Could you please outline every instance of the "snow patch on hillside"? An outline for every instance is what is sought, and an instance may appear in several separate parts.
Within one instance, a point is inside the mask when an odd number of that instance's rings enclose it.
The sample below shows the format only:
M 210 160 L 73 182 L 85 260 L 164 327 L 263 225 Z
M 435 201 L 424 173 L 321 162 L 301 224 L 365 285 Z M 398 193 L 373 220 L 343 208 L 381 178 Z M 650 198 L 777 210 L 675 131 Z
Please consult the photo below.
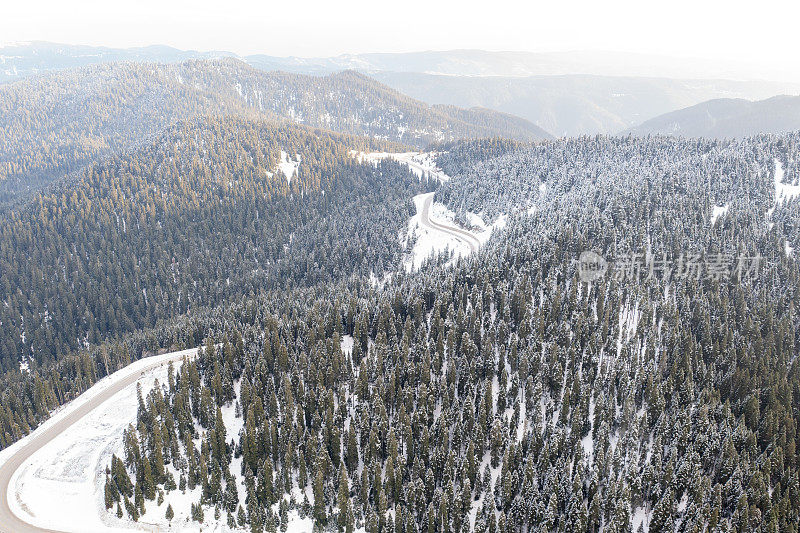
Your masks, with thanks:
M 466 215 L 467 221 L 474 227 L 479 229 L 471 233 L 477 238 L 481 245 L 485 244 L 496 230 L 502 230 L 507 225 L 508 217 L 505 213 L 501 213 L 492 224 L 486 224 L 482 216 L 479 214 L 468 212 Z
M 353 349 L 354 341 L 353 337 L 350 335 L 342 335 L 340 343 L 340 348 L 343 353 L 347 355 L 351 354 Z
M 295 154 L 296 160 L 291 158 L 285 151 L 281 150 L 280 155 L 280 161 L 278 164 L 278 168 L 284 175 L 287 179 L 287 183 L 291 184 L 292 178 L 296 173 L 302 158 L 299 154 Z
M 726 215 L 729 209 L 729 203 L 724 204 L 726 205 L 720 206 L 713 206 L 711 215 L 710 220 L 710 224 L 713 226 L 720 217 Z
M 768 226 L 771 230 L 774 224 L 771 220 L 772 215 L 777 207 L 786 201 L 790 201 L 796 198 L 800 197 L 800 185 L 787 184 L 783 183 L 785 171 L 780 160 L 776 159 L 774 161 L 775 166 L 774 175 L 775 197 L 775 204 L 767 212 L 766 217 L 768 222 Z
M 581 439 L 581 445 L 583 449 L 584 456 L 588 466 L 594 465 L 594 414 L 596 402 L 594 397 L 590 397 L 588 411 L 588 419 L 590 423 L 590 428 L 588 434 Z
M 782 163 L 776 159 L 774 176 L 776 195 L 776 202 L 777 204 L 800 197 L 800 185 L 785 184 L 783 182 L 785 174 Z
M 629 343 L 635 337 L 639 321 L 641 317 L 641 312 L 638 301 L 632 306 L 626 303 L 623 309 L 620 310 L 618 331 L 617 348 L 617 356 L 619 357 L 623 346 Z
M 447 181 L 451 178 L 437 167 L 435 159 L 437 152 L 410 152 L 400 153 L 378 152 L 365 153 L 353 150 L 349 153 L 360 162 L 370 162 L 374 164 L 385 159 L 392 159 L 406 165 L 420 180 L 425 177 L 442 182 Z
M 381 289 L 388 284 L 391 280 L 393 276 L 393 272 L 389 271 L 384 273 L 380 278 L 375 273 L 371 271 L 368 279 L 369 283 L 372 288 Z
M 649 532 L 650 513 L 648 513 L 644 507 L 639 506 L 635 508 L 631 518 L 631 531 L 639 531 L 640 525 L 642 529 L 645 533 Z

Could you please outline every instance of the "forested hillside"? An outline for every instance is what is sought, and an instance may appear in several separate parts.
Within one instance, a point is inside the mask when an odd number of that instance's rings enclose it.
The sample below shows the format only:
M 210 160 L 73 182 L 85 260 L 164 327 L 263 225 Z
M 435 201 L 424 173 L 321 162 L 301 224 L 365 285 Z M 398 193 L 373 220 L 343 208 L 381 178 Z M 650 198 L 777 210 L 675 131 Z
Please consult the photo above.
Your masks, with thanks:
M 36 189 L 82 167 L 94 160 L 153 142 L 171 124 L 197 117 L 218 114 L 244 116 L 250 115 L 245 104 L 227 97 L 180 83 L 177 72 L 181 67 L 129 64 L 124 63 L 95 66 L 35 77 L 0 87 L 0 200 L 8 202 L 23 192 Z
M 152 142 L 171 124 L 200 117 L 229 116 L 290 121 L 350 134 L 367 135 L 410 146 L 422 147 L 433 141 L 492 136 L 505 136 L 527 141 L 545 138 L 549 135 L 523 119 L 484 109 L 465 110 L 450 106 L 430 106 L 407 97 L 371 79 L 353 72 L 345 72 L 322 77 L 259 71 L 234 58 L 169 64 L 113 63 L 42 75 L 0 86 L 0 204 L 9 202 L 22 194 L 78 169 L 89 162 Z
M 398 267 L 402 250 L 397 243 L 399 231 L 413 213 L 412 196 L 429 186 L 390 160 L 377 167 L 359 164 L 349 153 L 351 149 L 367 150 L 384 144 L 289 125 L 278 127 L 266 122 L 231 119 L 216 119 L 177 124 L 155 141 L 131 153 L 87 168 L 75 180 L 35 197 L 29 205 L 6 214 L 0 228 L 1 306 L 0 364 L 7 369 L 30 357 L 41 363 L 113 335 L 153 325 L 156 321 L 278 286 L 321 283 L 353 276 L 381 275 Z
M 511 216 L 505 232 L 469 261 L 399 277 L 382 290 L 339 287 L 314 298 L 272 295 L 257 303 L 241 322 L 213 330 L 197 363 L 188 363 L 140 402 L 137 424 L 126 431 L 124 453 L 109 465 L 104 498 L 110 514 L 129 519 L 217 521 L 249 531 L 285 531 L 290 520 L 310 516 L 316 530 L 525 532 L 530 531 L 797 531 L 800 507 L 798 472 L 800 368 L 797 358 L 800 295 L 796 260 L 784 251 L 783 243 L 756 232 L 756 225 L 780 234 L 780 222 L 769 228 L 767 208 L 786 209 L 768 201 L 776 159 L 797 157 L 798 137 L 752 139 L 740 144 L 590 139 L 523 149 L 482 164 L 447 183 L 451 200 L 494 183 L 493 193 L 529 189 L 556 198 Z M 576 257 L 587 248 L 617 253 L 649 245 L 653 254 L 700 251 L 704 267 L 695 275 L 684 272 L 624 275 L 618 270 L 589 284 L 580 279 Z M 712 223 L 702 213 L 692 214 L 695 191 L 717 179 L 732 199 L 728 214 Z M 710 255 L 721 250 L 765 257 L 756 271 L 706 270 Z M 610 184 L 628 165 L 645 177 L 633 188 L 624 174 L 617 187 Z M 687 177 L 677 169 L 701 156 L 706 165 Z M 750 186 L 754 191 L 752 204 L 733 200 Z M 540 176 L 536 161 L 553 163 L 547 176 Z M 172 501 L 192 502 L 174 509 Z
M 127 429 L 123 452 L 108 464 L 104 496 L 109 520 L 217 524 L 252 532 L 286 530 L 290 522 L 304 520 L 321 530 L 385 532 L 726 531 L 796 532 L 800 517 L 800 445 L 799 271 L 793 247 L 798 244 L 798 134 L 757 137 L 731 142 L 667 138 L 584 138 L 529 145 L 494 139 L 437 145 L 439 165 L 453 176 L 436 190 L 436 198 L 465 219 L 478 213 L 489 223 L 504 214 L 508 224 L 473 256 L 446 265 L 433 262 L 410 274 L 399 268 L 398 230 L 412 214 L 409 196 L 431 187 L 388 160 L 376 167 L 358 165 L 338 136 L 247 121 L 217 121 L 198 129 L 181 125 L 142 158 L 119 158 L 93 168 L 71 192 L 34 202 L 19 232 L 31 263 L 47 264 L 35 242 L 55 242 L 65 264 L 55 271 L 63 276 L 97 251 L 130 254 L 88 264 L 87 271 L 113 269 L 108 277 L 135 297 L 123 301 L 148 328 L 64 356 L 4 375 L 0 424 L 4 445 L 15 440 L 57 404 L 120 365 L 151 350 L 205 345 L 197 362 L 186 362 L 140 401 L 136 425 Z M 583 279 L 578 258 L 591 249 L 609 259 L 609 273 L 588 283 Z M 102 228 L 74 243 L 35 221 L 39 218 Z M 396 272 L 381 285 L 366 281 L 377 264 Z M 273 168 L 290 158 L 301 163 L 291 180 Z M 41 272 L 25 265 L 30 286 L 40 287 Z M 251 286 L 248 276 L 260 267 L 266 272 Z M 261 242 L 283 252 L 260 255 Z M 20 310 L 24 298 L 3 296 Z M 170 312 L 147 314 L 156 303 Z M 138 241 L 133 228 L 149 237 Z
M 368 135 L 421 147 L 435 141 L 447 141 L 456 139 L 500 136 L 525 141 L 531 141 L 552 138 L 549 134 L 526 120 L 512 115 L 477 107 L 463 109 L 448 105 L 428 105 L 408 97 L 366 76 L 353 71 L 346 71 L 321 77 L 279 72 L 264 73 L 232 60 L 220 62 L 219 67 L 224 77 L 241 80 L 241 86 L 235 88 L 250 105 L 306 124 L 349 133 Z

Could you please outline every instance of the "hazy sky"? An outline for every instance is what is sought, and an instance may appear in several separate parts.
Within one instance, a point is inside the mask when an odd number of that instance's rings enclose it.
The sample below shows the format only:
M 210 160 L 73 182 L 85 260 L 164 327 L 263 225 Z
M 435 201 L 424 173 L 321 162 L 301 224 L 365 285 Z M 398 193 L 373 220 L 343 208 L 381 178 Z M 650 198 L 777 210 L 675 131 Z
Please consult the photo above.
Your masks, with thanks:
M 758 62 L 799 70 L 797 29 L 800 24 L 800 2 L 765 0 L 757 2 L 686 0 L 651 2 L 644 0 L 549 0 L 545 3 L 501 0 L 445 2 L 434 0 L 401 0 L 397 2 L 288 0 L 281 1 L 133 0 L 5 0 L 0 11 L 0 42 L 38 40 L 123 47 L 162 43 L 185 49 L 234 51 L 241 54 L 262 53 L 273 55 L 326 56 L 344 53 L 465 48 L 537 51 L 572 50 L 611 50 Z

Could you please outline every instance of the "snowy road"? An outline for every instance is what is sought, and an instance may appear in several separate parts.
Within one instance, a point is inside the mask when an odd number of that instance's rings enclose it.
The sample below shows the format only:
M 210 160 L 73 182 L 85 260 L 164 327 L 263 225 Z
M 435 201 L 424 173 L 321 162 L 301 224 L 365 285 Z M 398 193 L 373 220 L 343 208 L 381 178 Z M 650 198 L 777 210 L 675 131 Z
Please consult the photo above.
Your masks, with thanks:
M 420 215 L 420 223 L 427 228 L 445 233 L 454 237 L 467 245 L 472 253 L 476 252 L 480 246 L 480 240 L 473 234 L 467 231 L 457 227 L 436 222 L 430 219 L 430 208 L 433 201 L 434 194 L 430 193 L 424 200 L 423 206 Z
M 10 504 L 10 498 L 18 497 L 11 484 L 16 472 L 28 462 L 34 454 L 63 433 L 82 420 L 93 411 L 125 388 L 133 385 L 151 371 L 172 362 L 182 361 L 184 357 L 192 357 L 196 352 L 195 348 L 140 360 L 99 382 L 83 395 L 66 406 L 38 429 L 10 448 L 2 452 L 0 463 L 0 533 L 61 533 L 77 531 L 73 528 L 61 529 L 36 526 L 19 517 Z

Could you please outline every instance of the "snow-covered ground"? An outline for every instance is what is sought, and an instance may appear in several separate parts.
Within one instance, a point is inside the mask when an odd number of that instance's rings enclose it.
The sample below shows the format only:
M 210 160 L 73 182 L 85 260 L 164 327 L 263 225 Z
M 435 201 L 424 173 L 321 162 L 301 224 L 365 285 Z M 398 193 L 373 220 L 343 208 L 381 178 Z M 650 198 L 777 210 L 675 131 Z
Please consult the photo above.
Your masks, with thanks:
M 435 179 L 442 182 L 449 180 L 449 176 L 439 169 L 435 162 L 436 152 L 413 152 L 399 153 L 377 152 L 367 153 L 355 151 L 351 151 L 352 155 L 357 158 L 360 163 L 365 161 L 374 163 L 387 158 L 393 159 L 408 166 L 415 175 L 421 179 L 425 176 Z
M 16 471 L 10 483 L 7 498 L 13 513 L 35 526 L 83 533 L 98 532 L 131 531 L 132 526 L 115 528 L 103 522 L 103 491 L 104 471 L 112 453 L 120 453 L 122 433 L 129 423 L 135 421 L 137 405 L 136 385 L 132 384 L 120 391 L 36 452 Z M 139 379 L 144 393 L 151 389 L 156 380 L 163 382 L 167 375 L 167 362 L 193 356 L 197 352 L 195 348 L 142 359 L 101 380 L 80 397 L 60 408 L 34 432 L 0 453 L 0 464 L 38 435 L 70 414 L 119 381 L 137 373 L 155 363 L 164 365 L 148 371 Z
M 786 201 L 792 200 L 796 198 L 800 198 L 800 185 L 793 185 L 783 183 L 785 172 L 781 161 L 774 159 L 775 168 L 774 175 L 775 197 L 775 204 L 767 212 L 766 216 L 770 230 L 775 224 L 770 221 L 771 217 L 777 206 Z
M 278 164 L 278 168 L 284 175 L 287 179 L 288 183 L 291 184 L 291 181 L 297 170 L 301 161 L 301 157 L 299 154 L 295 154 L 296 159 L 294 159 L 288 154 L 285 151 L 281 150 L 280 155 L 280 161 Z
M 10 488 L 16 493 L 13 502 L 15 513 L 29 522 L 42 527 L 56 527 L 73 531 L 108 531 L 108 527 L 103 522 L 103 472 L 106 465 L 110 463 L 111 453 L 120 453 L 122 449 L 122 433 L 129 423 L 135 423 L 137 402 L 136 387 L 131 386 L 118 393 L 85 418 L 74 425 L 33 455 L 17 472 Z M 164 382 L 167 374 L 165 367 L 147 373 L 140 381 L 144 393 L 150 390 L 156 381 Z
M 710 220 L 710 224 L 713 226 L 720 217 L 726 215 L 729 209 L 729 204 L 726 204 L 722 206 L 713 206 L 711 215 Z
M 631 519 L 631 530 L 635 532 L 638 531 L 640 526 L 645 533 L 649 532 L 650 514 L 652 513 L 648 513 L 645 508 L 640 506 L 635 508 L 632 514 Z
M 173 490 L 164 494 L 164 501 L 159 506 L 158 501 L 145 501 L 146 512 L 140 517 L 137 526 L 156 531 L 175 531 L 185 533 L 216 532 L 223 533 L 246 530 L 237 528 L 233 529 L 227 526 L 227 514 L 223 512 L 218 520 L 214 518 L 214 508 L 203 505 L 204 519 L 202 524 L 191 521 L 191 506 L 200 502 L 203 487 L 199 485 L 192 490 Z M 243 418 L 235 414 L 235 402 L 221 408 L 222 415 L 228 440 L 237 438 L 244 424 Z M 122 519 L 116 517 L 115 508 L 106 511 L 101 498 L 99 507 L 103 522 L 111 527 L 111 531 L 128 528 L 134 525 L 127 516 Z M 243 501 L 245 492 L 244 480 L 240 473 L 242 458 L 235 458 L 231 464 L 231 471 L 236 480 L 240 500 Z M 173 465 L 166 465 L 167 471 L 172 474 L 176 482 L 180 477 L 180 472 L 175 469 Z M 166 510 L 169 505 L 173 508 L 174 516 L 171 521 L 166 519 Z M 121 457 L 124 453 L 121 440 L 117 449 L 111 451 Z M 237 381 L 234 386 L 236 397 L 239 397 L 241 381 Z M 108 453 L 101 465 L 110 463 L 110 456 Z M 135 419 L 136 410 L 134 393 L 134 403 L 131 411 Z M 98 488 L 102 499 L 103 489 L 102 481 Z M 199 447 L 201 439 L 195 439 L 195 445 Z
M 774 177 L 776 193 L 776 203 L 780 203 L 800 197 L 800 185 L 783 184 L 785 173 L 782 163 L 776 159 L 775 162 L 775 170 Z
M 405 248 L 410 240 L 414 243 L 413 248 L 404 260 L 404 268 L 410 272 L 418 269 L 430 257 L 448 250 L 452 255 L 451 261 L 455 261 L 459 257 L 465 257 L 470 254 L 472 250 L 470 246 L 465 240 L 454 235 L 422 224 L 421 217 L 425 202 L 436 193 L 425 193 L 413 197 L 416 209 L 416 213 L 409 221 L 407 229 L 401 236 L 401 243 Z M 503 228 L 506 223 L 506 216 L 501 216 L 491 225 L 487 225 L 479 215 L 468 213 L 469 222 L 480 230 L 470 232 L 480 246 L 484 244 L 490 237 L 494 230 Z M 430 220 L 450 226 L 459 226 L 454 222 L 455 214 L 443 204 L 432 201 L 429 213 Z
M 353 337 L 349 335 L 343 335 L 341 338 L 340 345 L 341 350 L 344 354 L 351 355 L 353 349 L 354 341 Z
M 469 255 L 471 250 L 467 243 L 451 234 L 429 228 L 421 223 L 420 218 L 425 201 L 435 193 L 419 194 L 413 198 L 417 213 L 409 220 L 407 232 L 401 240 L 405 243 L 410 238 L 414 244 L 411 251 L 404 260 L 404 265 L 407 271 L 418 270 L 427 258 L 448 250 L 456 258 Z M 443 221 L 452 220 L 453 214 L 442 205 L 433 202 L 430 217 Z
M 36 431 L 0 453 L 0 465 L 33 439 L 119 381 L 139 373 L 155 364 L 161 365 L 145 371 L 137 381 L 116 393 L 34 453 L 13 475 L 7 496 L 10 507 L 15 514 L 34 526 L 78 533 L 118 533 L 136 531 L 175 531 L 187 533 L 245 531 L 241 529 L 233 530 L 227 526 L 227 517 L 224 513 L 215 521 L 213 508 L 204 508 L 204 523 L 191 522 L 190 517 L 191 504 L 200 501 L 200 485 L 192 491 L 174 490 L 166 494 L 161 505 L 154 501 L 146 501 L 146 512 L 136 524 L 126 517 L 118 520 L 113 509 L 106 511 L 104 504 L 105 471 L 113 454 L 124 457 L 122 437 L 125 429 L 137 419 L 137 384 L 141 385 L 143 397 L 158 383 L 167 383 L 168 362 L 172 360 L 176 372 L 184 356 L 191 357 L 197 353 L 197 348 L 142 359 L 104 379 L 78 398 L 62 407 Z M 243 425 L 242 417 L 236 417 L 234 403 L 221 409 L 229 438 L 236 438 Z M 300 516 L 295 509 L 289 511 L 288 533 L 306 533 L 312 530 L 312 519 Z M 235 459 L 231 469 L 237 479 L 240 498 L 244 497 L 243 480 L 239 474 L 240 459 Z M 345 335 L 342 339 L 342 349 L 352 350 L 353 338 Z M 171 522 L 165 519 L 167 505 L 172 506 L 175 515 Z M 171 466 L 167 466 L 177 481 L 179 475 Z M 238 398 L 240 382 L 234 386 Z

